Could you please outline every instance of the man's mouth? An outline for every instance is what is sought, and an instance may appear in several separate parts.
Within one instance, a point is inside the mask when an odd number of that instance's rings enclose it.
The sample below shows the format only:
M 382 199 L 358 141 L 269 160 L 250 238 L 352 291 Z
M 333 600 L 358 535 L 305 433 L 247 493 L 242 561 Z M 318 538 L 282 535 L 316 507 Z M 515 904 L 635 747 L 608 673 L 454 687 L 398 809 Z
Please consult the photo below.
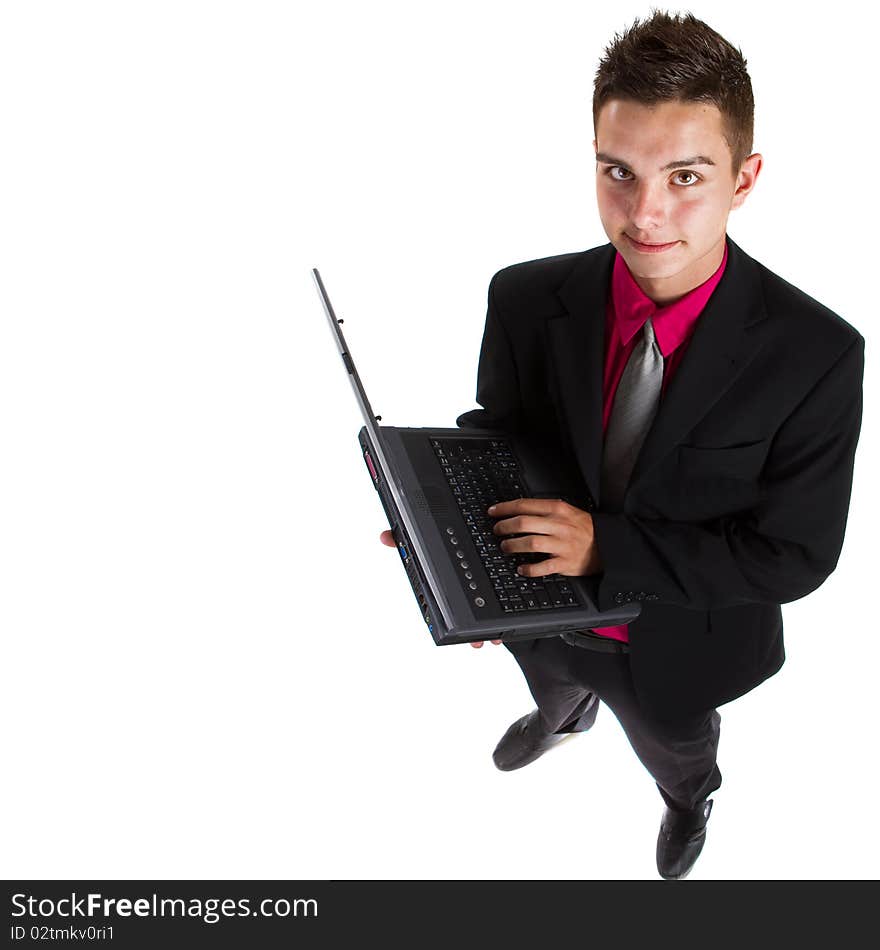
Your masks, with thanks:
M 665 243 L 649 242 L 641 242 L 624 232 L 626 238 L 635 249 L 647 253 L 659 253 L 675 246 L 680 242 L 674 241 Z

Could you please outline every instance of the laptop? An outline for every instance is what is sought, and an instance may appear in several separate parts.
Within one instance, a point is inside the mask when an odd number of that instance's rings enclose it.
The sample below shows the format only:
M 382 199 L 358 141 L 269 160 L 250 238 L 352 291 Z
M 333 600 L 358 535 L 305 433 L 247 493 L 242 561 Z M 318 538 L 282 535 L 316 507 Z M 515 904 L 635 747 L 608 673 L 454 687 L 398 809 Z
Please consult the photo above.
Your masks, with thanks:
M 542 577 L 524 577 L 515 570 L 521 563 L 541 561 L 550 555 L 539 553 L 503 554 L 492 528 L 497 520 L 486 513 L 492 503 L 523 497 L 561 498 L 586 510 L 575 474 L 565 479 L 566 467 L 547 444 L 539 444 L 523 434 L 491 429 L 409 428 L 380 425 L 369 401 L 318 269 L 311 269 L 337 348 L 365 422 L 357 436 L 363 461 L 384 510 L 404 568 L 423 619 L 437 646 L 491 639 L 511 642 L 628 623 L 640 615 L 639 604 L 625 604 L 601 612 L 598 607 L 598 577 L 553 574 Z

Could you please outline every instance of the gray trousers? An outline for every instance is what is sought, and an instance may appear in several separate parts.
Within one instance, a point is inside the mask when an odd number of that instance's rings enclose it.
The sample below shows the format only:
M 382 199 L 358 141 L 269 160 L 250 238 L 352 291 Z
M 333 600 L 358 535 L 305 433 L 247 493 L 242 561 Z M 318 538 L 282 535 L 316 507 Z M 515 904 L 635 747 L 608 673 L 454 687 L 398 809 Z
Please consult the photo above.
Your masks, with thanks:
M 675 809 L 689 809 L 720 787 L 722 779 L 716 760 L 720 731 L 720 714 L 715 709 L 680 720 L 659 722 L 648 716 L 640 706 L 632 683 L 628 654 L 599 652 L 570 645 L 556 636 L 504 644 L 518 662 L 539 710 L 545 731 L 556 733 L 584 732 L 594 724 L 601 700 L 616 716 L 637 756 L 652 777 L 666 804 Z

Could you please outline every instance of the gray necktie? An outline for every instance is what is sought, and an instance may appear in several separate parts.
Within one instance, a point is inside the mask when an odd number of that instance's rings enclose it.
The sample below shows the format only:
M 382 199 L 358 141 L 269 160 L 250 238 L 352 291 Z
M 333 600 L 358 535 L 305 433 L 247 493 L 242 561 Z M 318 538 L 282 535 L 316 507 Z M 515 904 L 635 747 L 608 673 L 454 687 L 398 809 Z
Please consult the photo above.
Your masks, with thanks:
M 602 465 L 601 507 L 620 511 L 626 488 L 640 450 L 650 428 L 658 407 L 663 375 L 663 356 L 656 341 L 651 318 L 645 322 L 641 337 L 629 358 L 617 388 L 604 441 Z

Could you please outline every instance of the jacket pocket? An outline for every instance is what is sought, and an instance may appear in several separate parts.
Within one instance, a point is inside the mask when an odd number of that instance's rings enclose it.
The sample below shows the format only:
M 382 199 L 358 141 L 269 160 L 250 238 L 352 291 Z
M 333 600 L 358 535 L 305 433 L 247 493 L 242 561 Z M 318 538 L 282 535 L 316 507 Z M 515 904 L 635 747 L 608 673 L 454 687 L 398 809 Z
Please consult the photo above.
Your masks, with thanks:
M 679 446 L 680 471 L 683 477 L 714 478 L 720 481 L 750 479 L 758 476 L 768 453 L 770 438 L 731 446 L 711 446 L 683 445 Z
M 690 445 L 679 445 L 673 508 L 676 517 L 689 521 L 703 521 L 725 516 L 754 507 L 761 498 L 760 475 L 769 449 L 770 439 L 740 445 L 715 447 Z

